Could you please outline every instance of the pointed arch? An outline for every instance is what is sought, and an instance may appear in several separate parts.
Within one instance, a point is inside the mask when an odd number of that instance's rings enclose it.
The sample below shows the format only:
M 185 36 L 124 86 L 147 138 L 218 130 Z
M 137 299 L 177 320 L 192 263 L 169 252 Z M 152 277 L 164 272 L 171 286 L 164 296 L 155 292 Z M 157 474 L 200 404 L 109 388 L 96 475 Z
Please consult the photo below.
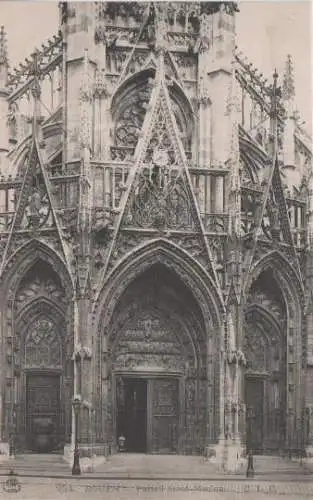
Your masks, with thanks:
M 259 336 L 255 336 L 257 322 L 260 329 L 269 329 L 269 338 L 273 339 L 268 345 L 268 350 L 265 354 L 265 360 L 272 359 L 271 363 L 266 365 L 269 377 L 265 382 L 264 398 L 270 397 L 272 402 L 266 403 L 265 408 L 270 408 L 267 415 L 265 409 L 261 413 L 261 420 L 265 422 L 264 428 L 267 433 L 253 446 L 258 447 L 262 446 L 279 448 L 284 441 L 290 449 L 296 449 L 298 445 L 296 440 L 297 428 L 297 420 L 301 416 L 303 400 L 303 365 L 305 361 L 305 350 L 306 346 L 304 312 L 304 289 L 300 278 L 296 270 L 283 254 L 277 250 L 273 250 L 264 256 L 252 267 L 248 277 L 245 292 L 245 298 L 248 299 L 248 294 L 255 283 L 260 285 L 256 302 L 265 303 L 268 310 L 267 315 L 253 303 L 252 310 L 262 314 L 250 320 L 250 333 L 247 329 L 248 337 L 253 336 L 252 343 L 255 347 Z M 275 303 L 271 300 L 272 288 L 274 282 L 277 288 L 274 294 L 279 299 L 276 304 L 281 303 L 282 309 L 275 312 Z M 276 316 L 281 334 L 279 339 L 274 321 L 268 321 L 272 315 Z M 247 389 L 246 394 L 250 394 L 246 403 L 253 406 L 252 391 Z M 246 303 L 246 313 L 252 305 Z M 257 359 L 261 348 L 255 350 Z M 277 411 L 277 419 L 271 419 Z M 268 280 L 268 271 L 272 282 Z M 273 406 L 268 407 L 267 403 Z
M 279 335 L 282 335 L 282 329 L 280 324 L 275 316 L 270 313 L 266 308 L 261 305 L 256 303 L 257 304 L 252 304 L 248 306 L 245 312 L 245 316 L 247 317 L 252 313 L 256 312 L 260 317 L 264 318 L 264 321 L 268 324 L 272 324 L 275 329 L 275 332 L 279 333 Z
M 12 290 L 17 287 L 19 283 L 30 268 L 39 260 L 41 260 L 49 264 L 53 270 L 59 277 L 69 298 L 70 298 L 73 292 L 74 288 L 71 276 L 65 262 L 57 252 L 42 241 L 36 239 L 32 239 L 16 251 L 13 254 L 8 260 L 4 267 L 1 278 L 1 293 L 7 293 L 8 289 Z
M 296 271 L 288 259 L 280 252 L 275 249 L 267 254 L 258 261 L 253 266 L 249 275 L 246 287 L 244 291 L 245 295 L 247 296 L 253 282 L 260 276 L 262 272 L 268 269 L 272 270 L 278 284 L 282 284 L 282 280 L 286 282 L 292 296 L 293 300 L 297 300 L 299 307 L 304 304 L 304 292 L 303 285 Z
M 1 321 L 2 343 L 7 346 L 15 345 L 14 352 L 8 357 L 3 355 L 1 361 L 3 380 L 8 380 L 9 384 L 3 384 L 2 393 L 5 404 L 4 417 L 5 424 L 2 430 L 2 439 L 8 439 L 9 425 L 11 408 L 9 402 L 14 400 L 11 392 L 17 390 L 17 399 L 20 410 L 18 417 L 19 438 L 22 449 L 28 446 L 27 442 L 33 438 L 26 424 L 27 407 L 26 403 L 28 368 L 39 373 L 48 382 L 49 377 L 53 377 L 53 388 L 49 386 L 55 395 L 54 420 L 62 441 L 70 439 L 71 419 L 71 406 L 69 395 L 72 390 L 73 377 L 72 368 L 72 356 L 74 349 L 74 324 L 73 285 L 69 271 L 64 261 L 57 251 L 41 241 L 34 238 L 12 254 L 3 268 L 0 286 Z M 51 446 L 56 446 L 61 443 L 51 442 Z M 62 298 L 62 303 L 58 303 L 58 298 Z M 68 383 L 65 389 L 64 380 Z M 70 391 L 66 397 L 65 391 Z M 56 388 L 58 383 L 61 389 Z
M 174 377 L 181 381 L 181 393 L 182 407 L 188 416 L 188 431 L 180 445 L 189 452 L 195 449 L 197 439 L 201 447 L 207 438 L 215 441 L 219 433 L 221 390 L 220 384 L 221 352 L 224 336 L 224 306 L 212 279 L 201 265 L 185 251 L 166 239 L 159 238 L 145 243 L 126 255 L 110 272 L 97 296 L 92 317 L 95 342 L 97 373 L 94 377 L 95 394 L 103 393 L 111 401 L 106 428 L 115 443 L 116 433 L 116 402 L 114 394 L 114 379 L 126 371 L 134 376 L 139 373 L 163 374 L 163 378 Z M 206 434 L 208 427 L 213 430 L 210 439 Z M 153 327 L 147 329 L 146 324 L 152 320 Z M 211 380 L 210 390 L 207 390 L 207 379 Z M 197 428 L 197 438 L 193 433 L 192 428 Z M 99 407 L 99 412 L 103 415 L 103 410 Z M 108 364 L 108 351 L 111 355 Z
M 25 303 L 23 307 L 17 312 L 16 317 L 16 323 L 22 322 L 24 317 L 29 317 L 29 313 L 36 314 L 44 314 L 60 321 L 64 316 L 64 310 L 62 306 L 53 299 L 42 296 L 38 298 L 36 297 L 32 299 Z
M 96 328 L 101 324 L 102 327 L 106 324 L 117 302 L 123 291 L 131 281 L 142 272 L 156 263 L 162 263 L 167 267 L 172 269 L 182 280 L 192 292 L 202 311 L 207 325 L 210 323 L 216 327 L 221 326 L 221 317 L 224 312 L 224 305 L 220 297 L 212 279 L 202 266 L 186 252 L 175 244 L 164 239 L 160 239 L 152 240 L 138 247 L 133 251 L 127 254 L 119 264 L 114 267 L 103 284 L 96 297 L 93 312 L 94 323 Z

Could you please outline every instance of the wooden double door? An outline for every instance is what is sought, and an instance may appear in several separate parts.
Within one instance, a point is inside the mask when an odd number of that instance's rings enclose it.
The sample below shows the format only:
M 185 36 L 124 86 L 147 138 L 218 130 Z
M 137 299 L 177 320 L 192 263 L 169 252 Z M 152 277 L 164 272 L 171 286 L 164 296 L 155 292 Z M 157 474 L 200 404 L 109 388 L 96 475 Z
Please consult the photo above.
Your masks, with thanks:
M 117 434 L 116 438 L 122 435 L 125 437 L 125 451 L 136 453 L 148 453 L 165 454 L 178 453 L 179 399 L 179 383 L 178 379 L 170 378 L 147 378 L 119 377 L 117 385 L 117 424 L 116 428 Z
M 57 451 L 60 447 L 63 441 L 62 437 L 61 397 L 60 376 L 56 375 L 35 373 L 26 375 L 26 389 L 25 440 L 26 449 L 30 451 L 46 453 Z
M 281 385 L 279 381 L 268 378 L 255 378 L 246 378 L 245 385 L 246 415 L 246 431 L 247 447 L 255 453 L 265 454 L 279 452 L 284 444 L 285 436 L 286 413 L 282 395 L 279 391 Z

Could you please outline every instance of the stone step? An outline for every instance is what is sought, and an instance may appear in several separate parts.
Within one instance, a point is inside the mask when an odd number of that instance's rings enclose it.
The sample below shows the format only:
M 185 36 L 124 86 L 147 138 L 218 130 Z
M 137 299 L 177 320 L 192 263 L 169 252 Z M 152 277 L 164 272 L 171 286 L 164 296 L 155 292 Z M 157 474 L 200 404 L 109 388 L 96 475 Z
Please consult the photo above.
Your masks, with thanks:
M 14 458 L 8 460 L 4 462 L 0 463 L 0 474 L 7 474 L 11 469 L 18 474 L 36 474 L 51 475 L 56 474 L 65 475 L 70 474 L 71 470 L 70 466 L 66 463 L 61 455 L 44 455 L 27 454 L 23 455 L 18 455 Z

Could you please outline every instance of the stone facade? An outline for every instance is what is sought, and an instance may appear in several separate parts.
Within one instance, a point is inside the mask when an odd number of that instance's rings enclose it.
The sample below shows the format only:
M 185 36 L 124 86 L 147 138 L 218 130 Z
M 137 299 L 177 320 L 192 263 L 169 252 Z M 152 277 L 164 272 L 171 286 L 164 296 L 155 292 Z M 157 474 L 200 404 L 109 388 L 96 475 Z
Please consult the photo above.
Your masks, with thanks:
M 234 2 L 168 3 L 69 2 L 60 4 L 60 32 L 14 72 L 9 74 L 5 32 L 1 31 L 0 52 L 1 168 L 0 189 L 1 399 L 1 451 L 7 453 L 13 438 L 17 449 L 70 449 L 73 435 L 72 397 L 80 397 L 79 434 L 81 454 L 105 456 L 118 450 L 118 437 L 124 433 L 129 450 L 161 453 L 204 454 L 226 469 L 232 469 L 248 443 L 256 452 L 281 452 L 313 449 L 312 385 L 313 347 L 312 332 L 312 154 L 308 137 L 299 126 L 293 104 L 294 93 L 292 63 L 289 57 L 281 89 L 276 74 L 270 86 L 236 49 L 236 6 Z M 143 422 L 144 431 L 131 426 L 132 414 Z

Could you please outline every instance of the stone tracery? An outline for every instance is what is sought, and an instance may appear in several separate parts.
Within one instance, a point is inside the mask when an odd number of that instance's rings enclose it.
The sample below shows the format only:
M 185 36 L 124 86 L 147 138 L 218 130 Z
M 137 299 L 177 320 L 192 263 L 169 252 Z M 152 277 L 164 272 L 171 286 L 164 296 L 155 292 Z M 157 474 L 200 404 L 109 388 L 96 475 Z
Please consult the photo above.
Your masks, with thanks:
M 152 88 L 151 80 L 152 72 L 145 72 L 134 76 L 126 87 L 115 96 L 113 100 L 112 111 L 114 127 L 114 145 L 118 147 L 126 147 L 135 148 L 141 131 L 148 104 L 150 99 Z M 190 146 L 192 126 L 190 114 L 187 109 L 177 91 L 173 88 L 170 92 L 172 99 L 171 103 L 178 128 L 184 141 L 185 148 L 189 151 Z
M 61 348 L 62 341 L 59 336 L 55 325 L 52 321 L 45 318 L 38 319 L 29 326 L 29 332 L 25 340 L 25 362 L 24 366 L 28 368 L 61 368 L 62 366 L 62 346 Z

